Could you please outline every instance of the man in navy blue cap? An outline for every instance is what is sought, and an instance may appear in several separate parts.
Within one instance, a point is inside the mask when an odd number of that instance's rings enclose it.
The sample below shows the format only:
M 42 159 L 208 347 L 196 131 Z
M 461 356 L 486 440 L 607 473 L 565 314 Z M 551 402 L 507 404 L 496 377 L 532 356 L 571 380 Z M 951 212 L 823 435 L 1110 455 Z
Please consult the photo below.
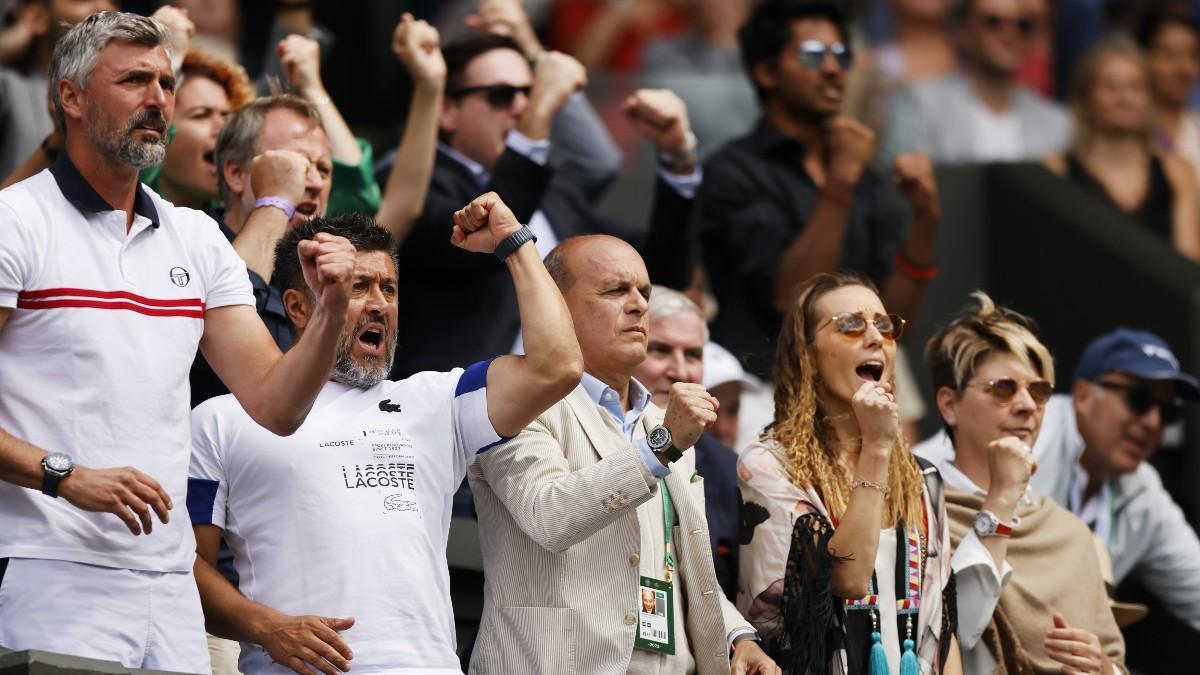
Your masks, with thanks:
M 1031 482 L 1036 490 L 1051 497 L 1081 518 L 1106 545 L 1112 558 L 1114 584 L 1133 574 L 1171 613 L 1200 631 L 1200 541 L 1147 460 L 1162 443 L 1165 429 L 1180 418 L 1182 401 L 1200 399 L 1200 382 L 1183 371 L 1168 345 L 1155 334 L 1120 327 L 1095 339 L 1085 350 L 1077 366 L 1071 393 L 1055 395 L 1048 401 L 1040 435 L 1034 449 L 1040 467 Z

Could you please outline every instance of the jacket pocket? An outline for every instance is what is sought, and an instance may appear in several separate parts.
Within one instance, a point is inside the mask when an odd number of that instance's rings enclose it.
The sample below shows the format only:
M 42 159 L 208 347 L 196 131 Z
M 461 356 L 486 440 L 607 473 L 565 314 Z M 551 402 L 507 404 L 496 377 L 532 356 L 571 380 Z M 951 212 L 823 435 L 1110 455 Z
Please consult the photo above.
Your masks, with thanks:
M 563 675 L 576 673 L 576 612 L 570 608 L 504 607 L 500 609 L 499 625 L 486 645 L 480 645 L 485 657 L 479 668 L 471 670 L 482 675 L 510 675 L 518 672 L 530 675 Z

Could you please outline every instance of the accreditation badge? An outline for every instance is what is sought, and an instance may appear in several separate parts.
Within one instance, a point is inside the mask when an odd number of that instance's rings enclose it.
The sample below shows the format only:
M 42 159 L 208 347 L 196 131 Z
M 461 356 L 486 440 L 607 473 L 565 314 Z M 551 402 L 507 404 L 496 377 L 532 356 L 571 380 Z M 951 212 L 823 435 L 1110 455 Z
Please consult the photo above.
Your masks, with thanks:
M 638 629 L 635 639 L 635 648 L 673 656 L 675 652 L 674 642 L 673 595 L 671 584 L 661 580 L 640 576 Z

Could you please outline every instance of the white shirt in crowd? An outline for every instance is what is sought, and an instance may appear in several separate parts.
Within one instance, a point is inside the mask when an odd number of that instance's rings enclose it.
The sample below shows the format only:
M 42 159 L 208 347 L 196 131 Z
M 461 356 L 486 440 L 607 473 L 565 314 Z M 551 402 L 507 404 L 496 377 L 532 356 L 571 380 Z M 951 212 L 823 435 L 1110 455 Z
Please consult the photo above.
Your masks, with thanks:
M 193 416 L 193 454 L 188 503 L 194 525 L 210 523 L 220 528 L 234 553 L 241 591 L 247 598 L 289 615 L 354 616 L 356 623 L 341 634 L 354 653 L 353 673 L 460 674 L 446 556 L 452 497 L 475 455 L 501 442 L 488 419 L 485 383 L 489 361 L 447 373 L 420 373 L 399 382 L 386 381 L 366 390 L 330 381 L 322 390 L 304 424 L 291 437 L 279 437 L 255 424 L 229 394 L 197 406 Z M 239 667 L 246 674 L 289 672 L 257 645 L 244 644 Z
M 232 305 L 255 305 L 245 265 L 211 219 L 200 211 L 172 206 L 144 185 L 137 189 L 132 226 L 126 229 L 127 212 L 112 209 L 86 181 L 63 153 L 53 167 L 0 192 L 0 307 L 14 308 L 0 337 L 0 428 L 43 449 L 69 454 L 77 465 L 95 468 L 132 466 L 157 480 L 175 503 L 168 524 L 154 522 L 153 534 L 135 537 L 114 514 L 85 512 L 67 502 L 6 482 L 0 482 L 0 557 L 65 561 L 141 571 L 191 573 L 196 543 L 185 516 L 190 400 L 188 377 L 204 328 L 204 311 Z

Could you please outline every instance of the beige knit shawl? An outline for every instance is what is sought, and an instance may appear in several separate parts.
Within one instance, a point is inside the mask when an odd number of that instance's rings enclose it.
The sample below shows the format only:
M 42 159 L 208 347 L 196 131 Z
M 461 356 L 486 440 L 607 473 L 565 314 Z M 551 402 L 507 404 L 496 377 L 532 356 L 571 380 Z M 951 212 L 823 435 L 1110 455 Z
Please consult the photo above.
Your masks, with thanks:
M 1095 633 L 1109 658 L 1124 670 L 1124 642 L 1111 611 L 1090 531 L 1079 519 L 1050 500 L 1037 496 L 1031 505 L 1018 507 L 1019 525 L 1015 528 L 1007 550 L 1007 560 L 1014 570 L 982 639 L 997 659 L 996 674 L 1021 675 L 1028 673 L 1062 673 L 1062 665 L 1052 660 L 1044 647 L 1045 633 L 1053 627 L 1052 613 L 1062 613 L 1071 627 L 1085 629 Z M 952 543 L 955 548 L 972 528 L 974 517 L 983 504 L 983 497 L 948 489 L 945 496 Z

